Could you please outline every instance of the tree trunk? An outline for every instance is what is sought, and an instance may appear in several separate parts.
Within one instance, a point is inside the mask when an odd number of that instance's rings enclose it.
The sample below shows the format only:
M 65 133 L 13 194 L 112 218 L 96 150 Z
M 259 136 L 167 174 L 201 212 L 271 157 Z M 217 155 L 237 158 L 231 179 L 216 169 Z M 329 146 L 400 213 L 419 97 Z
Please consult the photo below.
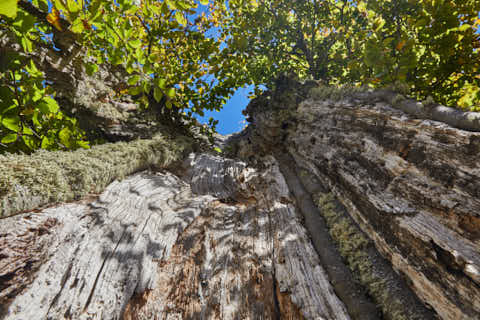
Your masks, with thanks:
M 480 150 L 480 134 L 435 121 L 418 119 L 435 113 L 439 107 L 413 115 L 404 112 L 412 102 L 387 93 L 346 91 L 297 84 L 286 79 L 284 85 L 252 102 L 247 109 L 251 123 L 248 128 L 228 141 L 222 156 L 205 153 L 192 153 L 182 162 L 168 161 L 156 166 L 157 170 L 139 172 L 111 184 L 101 194 L 2 219 L 0 226 L 0 304 L 3 319 L 383 319 L 475 319 L 480 317 L 480 193 L 480 169 L 476 157 Z M 170 148 L 162 149 L 155 149 L 161 154 Z M 65 153 L 55 153 L 60 159 Z

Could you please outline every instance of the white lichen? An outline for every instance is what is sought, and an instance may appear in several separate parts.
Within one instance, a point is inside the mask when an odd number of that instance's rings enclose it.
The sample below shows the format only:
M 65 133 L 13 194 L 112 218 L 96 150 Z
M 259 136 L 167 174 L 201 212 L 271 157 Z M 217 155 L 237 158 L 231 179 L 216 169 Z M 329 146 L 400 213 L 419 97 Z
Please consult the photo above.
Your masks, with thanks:
M 373 263 L 368 254 L 368 248 L 370 244 L 370 240 L 363 234 L 350 218 L 346 218 L 339 212 L 335 209 L 335 197 L 330 193 L 319 193 L 316 197 L 316 204 L 326 221 L 330 234 L 337 245 L 340 253 L 353 273 L 358 276 L 359 281 L 367 290 L 381 308 L 385 319 L 398 320 L 406 320 L 405 307 L 400 300 L 395 297 L 389 290 L 387 282 L 379 275 L 374 272 Z
M 309 94 L 312 99 L 317 100 L 328 100 L 326 99 L 339 100 L 348 98 L 357 93 L 365 91 L 365 89 L 360 87 L 350 86 L 344 86 L 340 87 L 320 85 L 321 86 L 314 87 L 310 90 Z
M 184 137 L 173 139 L 167 139 L 162 136 L 157 136 L 148 140 L 136 140 L 128 143 L 122 142 L 100 145 L 87 150 L 49 152 L 45 151 L 38 151 L 32 155 L 10 154 L 0 156 L 0 217 L 5 216 L 32 209 L 46 204 L 74 200 L 91 193 L 99 193 L 110 183 L 116 179 L 120 179 L 137 171 L 151 167 L 164 167 L 182 158 L 186 151 L 191 149 L 191 141 Z

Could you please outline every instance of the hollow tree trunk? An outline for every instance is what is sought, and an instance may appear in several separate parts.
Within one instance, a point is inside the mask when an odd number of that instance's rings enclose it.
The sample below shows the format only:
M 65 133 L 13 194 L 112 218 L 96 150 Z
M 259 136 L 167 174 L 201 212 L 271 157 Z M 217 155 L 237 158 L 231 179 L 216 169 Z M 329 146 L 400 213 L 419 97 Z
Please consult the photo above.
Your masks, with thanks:
M 476 158 L 480 150 L 480 134 L 430 120 L 423 120 L 392 107 L 389 94 L 327 90 L 322 96 L 313 86 L 291 83 L 252 102 L 248 108 L 251 126 L 228 141 L 222 156 L 193 152 L 181 162 L 170 161 L 153 171 L 142 171 L 110 184 L 100 195 L 0 219 L 0 304 L 3 319 L 382 319 L 475 319 L 480 317 L 479 166 Z M 396 107 L 403 108 L 412 101 L 402 100 Z

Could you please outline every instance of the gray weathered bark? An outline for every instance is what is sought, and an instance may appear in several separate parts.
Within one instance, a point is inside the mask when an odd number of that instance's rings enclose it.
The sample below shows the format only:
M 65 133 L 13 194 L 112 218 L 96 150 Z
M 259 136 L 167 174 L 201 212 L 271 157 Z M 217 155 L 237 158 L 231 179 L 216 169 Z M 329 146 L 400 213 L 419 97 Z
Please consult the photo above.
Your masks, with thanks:
M 113 183 L 99 196 L 14 216 L 0 220 L 0 315 L 5 319 L 303 319 L 480 319 L 480 168 L 476 158 L 480 150 L 480 134 L 475 126 L 459 128 L 462 124 L 420 120 L 415 112 L 405 113 L 400 105 L 412 103 L 404 98 L 392 104 L 391 94 L 321 89 L 309 84 L 288 83 L 276 91 L 252 102 L 248 108 L 250 126 L 227 143 L 224 153 L 231 157 L 192 153 L 181 163 L 155 172 L 145 171 Z

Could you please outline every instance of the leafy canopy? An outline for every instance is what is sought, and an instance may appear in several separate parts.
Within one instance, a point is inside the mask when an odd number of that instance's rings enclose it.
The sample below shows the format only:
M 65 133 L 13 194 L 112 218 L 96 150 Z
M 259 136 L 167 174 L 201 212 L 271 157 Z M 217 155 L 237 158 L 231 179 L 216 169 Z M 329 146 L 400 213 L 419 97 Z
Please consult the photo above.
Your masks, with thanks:
M 302 79 L 312 78 L 331 85 L 348 84 L 366 85 L 377 87 L 398 84 L 408 88 L 415 97 L 423 99 L 431 95 L 436 101 L 452 106 L 480 111 L 480 54 L 479 19 L 480 1 L 474 0 L 457 1 L 453 0 L 248 0 L 230 0 L 230 11 L 225 13 L 224 25 L 228 25 L 229 36 L 228 41 L 231 52 L 241 52 L 248 61 L 248 69 L 241 75 L 257 84 L 273 85 L 275 77 L 282 73 L 291 73 Z
M 272 87 L 280 74 L 292 74 L 301 79 L 314 79 L 330 85 L 352 84 L 376 87 L 392 85 L 406 87 L 415 98 L 424 99 L 430 96 L 438 102 L 471 110 L 480 110 L 480 55 L 479 18 L 480 4 L 478 0 L 260 0 L 116 0 L 4 0 L 0 5 L 0 41 L 11 38 L 21 50 L 0 49 L 0 143 L 3 150 L 28 152 L 40 148 L 51 150 L 58 149 L 88 148 L 89 144 L 75 119 L 66 115 L 57 101 L 55 85 L 49 82 L 33 54 L 39 48 L 55 48 L 71 41 L 78 44 L 84 56 L 82 64 L 88 74 L 93 75 L 103 66 L 118 66 L 128 75 L 125 85 L 116 91 L 120 95 L 130 95 L 143 107 L 156 103 L 184 121 L 191 121 L 194 114 L 203 115 L 204 110 L 219 110 L 235 89 L 246 84 L 262 85 Z M 198 14 L 198 7 L 208 5 L 208 10 Z M 216 126 L 212 118 L 209 125 Z M 65 40 L 56 42 L 55 37 Z
M 117 95 L 131 95 L 139 105 L 145 107 L 154 103 L 179 119 L 192 122 L 194 114 L 203 115 L 205 110 L 219 110 L 237 86 L 237 82 L 221 71 L 229 63 L 221 60 L 220 45 L 225 38 L 208 36 L 208 31 L 218 26 L 218 16 L 212 11 L 215 6 L 225 6 L 221 1 L 216 4 L 212 1 L 201 13 L 195 14 L 198 7 L 208 5 L 209 0 L 119 0 L 115 1 L 97 0 L 18 0 L 2 2 L 0 6 L 0 39 L 12 40 L 20 45 L 21 50 L 4 50 L 0 52 L 1 65 L 0 84 L 0 143 L 3 150 L 28 152 L 40 148 L 51 150 L 90 146 L 76 120 L 66 116 L 62 106 L 57 103 L 55 84 L 49 82 L 37 60 L 31 58 L 37 49 L 48 48 L 50 53 L 64 49 L 73 43 L 81 50 L 83 69 L 92 76 L 103 66 L 115 66 L 120 68 L 128 75 L 123 87 L 117 89 Z M 210 124 L 213 128 L 217 122 L 210 118 Z

